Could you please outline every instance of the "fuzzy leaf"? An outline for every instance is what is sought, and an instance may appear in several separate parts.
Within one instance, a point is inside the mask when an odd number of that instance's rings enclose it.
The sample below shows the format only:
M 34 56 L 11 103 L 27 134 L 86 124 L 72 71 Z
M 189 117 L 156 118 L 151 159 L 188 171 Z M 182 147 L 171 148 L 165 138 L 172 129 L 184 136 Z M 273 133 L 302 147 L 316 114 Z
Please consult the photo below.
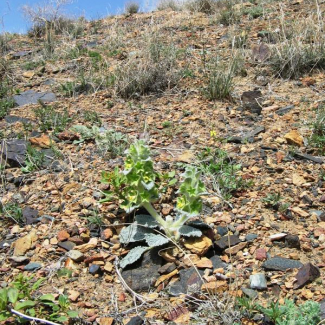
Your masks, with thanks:
M 146 234 L 145 239 L 147 243 L 150 247 L 155 247 L 164 245 L 168 243 L 169 241 L 169 239 L 165 236 L 163 236 L 159 234 Z
M 142 246 L 137 246 L 129 251 L 129 253 L 121 260 L 120 265 L 121 268 L 125 268 L 128 265 L 132 264 L 141 258 L 142 254 L 148 250 L 150 248 Z
M 138 227 L 138 225 L 136 224 L 131 224 L 131 225 L 122 229 L 120 233 L 120 241 L 122 244 L 126 244 L 134 242 L 141 241 L 145 239 L 145 233 L 143 230 L 145 229 L 142 227 Z
M 135 218 L 136 222 L 140 225 L 145 226 L 143 227 L 155 228 L 159 227 L 159 223 L 150 215 L 136 215 Z
M 178 230 L 181 235 L 188 237 L 198 237 L 202 236 L 202 234 L 201 230 L 198 229 L 187 225 L 183 225 L 183 226 L 178 229 L 180 230 Z
M 27 301 L 17 302 L 14 307 L 18 310 L 28 308 L 28 307 L 32 307 L 36 305 L 36 301 L 26 300 Z
M 200 220 L 191 220 L 193 221 L 189 221 L 187 225 L 189 226 L 203 230 L 207 230 L 212 228 L 207 224 L 203 222 Z

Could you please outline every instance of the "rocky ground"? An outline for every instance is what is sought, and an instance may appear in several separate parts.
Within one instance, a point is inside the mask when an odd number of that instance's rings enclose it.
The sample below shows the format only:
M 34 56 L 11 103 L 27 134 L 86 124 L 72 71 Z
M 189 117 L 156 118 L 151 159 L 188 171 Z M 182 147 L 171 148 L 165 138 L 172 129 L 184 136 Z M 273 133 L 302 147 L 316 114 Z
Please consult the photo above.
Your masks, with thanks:
M 323 269 L 325 265 L 325 172 L 324 143 L 311 141 L 317 122 L 324 131 L 324 119 L 319 121 L 324 99 L 324 75 L 321 64 L 288 78 L 272 70 L 280 39 L 270 39 L 290 26 L 306 24 L 313 40 L 309 44 L 316 44 L 317 17 L 325 7 L 304 1 L 269 2 L 235 4 L 231 9 L 240 17 L 228 25 L 219 17 L 224 9 L 211 13 L 166 10 L 111 17 L 95 22 L 82 22 L 82 33 L 75 38 L 63 34 L 53 36 L 54 50 L 44 55 L 44 39 L 15 34 L 9 41 L 2 60 L 2 83 L 11 85 L 10 96 L 14 103 L 0 121 L 1 139 L 2 216 L 0 220 L 0 262 L 1 286 L 6 287 L 19 274 L 46 278 L 37 293 L 65 294 L 69 297 L 71 309 L 77 310 L 81 319 L 93 324 L 164 324 L 170 322 L 185 324 L 261 324 L 264 320 L 257 315 L 252 321 L 232 308 L 235 297 L 249 297 L 264 305 L 273 300 L 293 299 L 298 305 L 310 299 L 321 303 L 325 297 Z M 185 164 L 194 164 L 202 168 L 202 177 L 210 194 L 203 199 L 204 207 L 200 219 L 210 226 L 203 237 L 181 241 L 179 248 L 152 250 L 138 262 L 123 271 L 119 269 L 118 262 L 130 248 L 120 244 L 118 235 L 125 223 L 132 222 L 134 216 L 125 214 L 115 199 L 105 203 L 99 202 L 109 185 L 101 183 L 101 173 L 123 165 L 124 152 L 132 141 L 145 135 L 148 140 L 157 170 L 164 173 L 174 171 L 178 181 Z M 146 71 L 146 44 L 170 49 L 172 43 L 176 57 L 173 69 L 183 75 L 175 83 L 169 74 L 168 85 L 163 88 L 164 77 L 154 79 L 153 87 L 125 91 L 132 81 L 122 74 L 127 71 L 131 79 L 134 65 L 143 67 L 135 75 Z M 240 67 L 234 75 L 230 94 L 220 98 L 209 98 L 209 77 L 213 71 L 227 71 L 235 59 Z M 164 193 L 156 207 L 165 216 L 173 214 L 178 183 L 170 186 L 163 183 Z M 97 126 L 97 132 L 112 131 L 104 144 L 73 129 L 74 125 Z M 213 173 L 208 167 L 219 162 L 233 168 Z M 170 58 L 171 52 L 158 51 L 158 63 Z M 221 150 L 226 153 L 228 158 L 218 156 Z M 219 70 L 213 70 L 218 57 Z M 292 37 L 299 40 L 301 33 Z

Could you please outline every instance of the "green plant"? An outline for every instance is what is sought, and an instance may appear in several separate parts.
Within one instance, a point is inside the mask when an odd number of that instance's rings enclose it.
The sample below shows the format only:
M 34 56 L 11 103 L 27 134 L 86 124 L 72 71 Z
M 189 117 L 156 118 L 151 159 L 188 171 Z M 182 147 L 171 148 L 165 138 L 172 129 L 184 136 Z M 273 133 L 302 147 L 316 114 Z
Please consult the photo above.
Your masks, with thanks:
M 251 182 L 245 180 L 237 174 L 241 169 L 241 164 L 235 164 L 228 156 L 227 152 L 218 148 L 214 149 L 207 147 L 198 154 L 198 168 L 203 174 L 207 183 L 211 184 L 212 189 L 217 193 L 224 199 L 227 200 L 231 198 L 232 194 L 236 191 L 247 188 L 251 185 Z
M 83 114 L 84 121 L 87 122 L 91 123 L 91 125 L 97 125 L 101 126 L 102 122 L 100 117 L 96 111 L 88 110 L 84 110 L 82 114 Z
M 8 113 L 10 109 L 14 107 L 15 105 L 14 101 L 11 97 L 11 96 L 13 92 L 12 86 L 7 76 L 3 76 L 3 80 L 1 77 L 2 63 L 3 65 L 7 64 L 4 62 L 0 62 L 0 119 L 4 118 Z M 6 74 L 5 70 L 4 72 L 3 70 L 3 74 Z M 3 69 L 6 69 L 5 65 Z
M 172 124 L 172 122 L 168 121 L 164 121 L 162 124 L 163 128 L 167 128 L 171 126 Z
M 13 220 L 15 223 L 19 224 L 23 224 L 23 216 L 21 207 L 16 203 L 12 202 L 4 205 L 0 205 L 0 212 L 5 218 L 9 218 Z
M 22 172 L 27 173 L 37 170 L 41 169 L 45 161 L 45 156 L 43 152 L 36 149 L 30 145 L 28 146 L 27 147 L 27 152 L 26 156 L 25 165 L 24 167 L 21 167 Z
M 253 300 L 247 297 L 237 297 L 236 301 L 237 303 L 237 307 L 242 310 L 242 311 L 246 317 L 251 318 L 253 317 L 253 313 L 256 312 L 257 308 L 257 303 Z
M 94 125 L 90 128 L 83 125 L 74 125 L 71 129 L 73 132 L 77 132 L 80 136 L 79 140 L 74 141 L 75 144 L 81 143 L 88 140 L 94 140 L 101 154 L 105 156 L 108 152 L 112 158 L 122 155 L 126 149 L 128 145 L 128 139 L 123 133 L 112 130 L 103 130 Z
M 33 111 L 37 120 L 39 124 L 39 127 L 42 132 L 52 130 L 56 133 L 62 132 L 66 127 L 72 120 L 69 115 L 67 108 L 62 112 L 57 111 L 55 106 L 47 105 L 39 101 L 40 107 L 34 109 Z
M 268 206 L 271 206 L 273 208 L 278 208 L 282 199 L 280 191 L 276 193 L 270 193 L 265 197 L 261 200 Z
M 309 143 L 316 149 L 318 153 L 324 155 L 325 153 L 325 106 L 321 106 L 318 110 L 315 120 L 312 125 L 312 133 L 309 139 Z
M 157 10 L 162 10 L 171 9 L 175 11 L 176 11 L 180 10 L 180 6 L 177 0 L 160 0 L 157 4 Z
M 37 296 L 37 291 L 45 279 L 43 278 L 38 279 L 36 282 L 32 283 L 34 275 L 27 277 L 22 274 L 19 274 L 9 286 L 0 290 L 0 321 L 4 321 L 11 317 L 15 316 L 19 323 L 24 322 L 24 317 L 20 315 L 16 316 L 16 312 L 22 313 L 24 315 L 33 317 L 37 316 L 42 317 L 46 316 L 49 320 L 62 322 L 66 321 L 71 317 L 76 317 L 77 313 L 69 310 L 69 302 L 67 297 L 63 295 L 60 295 L 57 302 L 52 294 L 48 294 Z
M 134 1 L 130 1 L 125 4 L 125 12 L 128 14 L 136 14 L 139 10 L 140 6 L 138 2 Z
M 250 19 L 255 19 L 261 16 L 263 16 L 264 11 L 263 7 L 259 6 L 253 6 L 255 7 L 245 9 L 243 12 L 243 14 L 247 15 Z
M 201 195 L 207 194 L 204 185 L 200 179 L 200 174 L 196 168 L 192 166 L 188 166 L 182 175 L 183 181 L 178 190 L 179 195 L 176 206 L 177 215 L 175 219 L 168 215 L 165 220 L 157 211 L 152 204 L 159 198 L 158 188 L 155 183 L 157 174 L 154 170 L 153 163 L 150 156 L 150 151 L 147 145 L 141 139 L 130 146 L 125 162 L 123 171 L 119 171 L 117 167 L 113 173 L 102 173 L 102 182 L 110 184 L 113 190 L 103 193 L 107 196 L 102 202 L 110 200 L 115 196 L 121 201 L 120 207 L 128 213 L 130 213 L 136 209 L 142 207 L 146 209 L 149 215 L 137 215 L 134 223 L 127 227 L 123 228 L 120 234 L 120 239 L 121 243 L 131 243 L 145 241 L 149 246 L 138 246 L 132 249 L 127 256 L 123 258 L 120 264 L 122 268 L 134 262 L 140 258 L 143 253 L 153 247 L 160 246 L 168 243 L 170 239 L 178 241 L 181 236 L 195 236 L 200 237 L 203 233 L 198 229 L 184 223 L 201 212 L 202 206 Z M 160 234 L 162 230 L 166 235 Z

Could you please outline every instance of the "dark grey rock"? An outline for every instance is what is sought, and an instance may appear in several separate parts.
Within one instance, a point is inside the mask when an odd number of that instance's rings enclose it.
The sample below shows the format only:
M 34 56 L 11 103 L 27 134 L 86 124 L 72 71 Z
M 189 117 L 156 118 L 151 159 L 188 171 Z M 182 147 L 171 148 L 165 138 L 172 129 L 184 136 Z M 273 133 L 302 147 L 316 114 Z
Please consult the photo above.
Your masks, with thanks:
M 255 240 L 257 237 L 258 239 L 258 235 L 256 234 L 247 234 L 245 238 L 247 242 L 251 242 Z
M 293 155 L 293 157 L 300 159 L 308 160 L 312 161 L 316 163 L 324 163 L 325 161 L 324 159 L 320 157 L 316 157 L 308 154 L 304 154 L 299 152 L 295 152 L 291 155 Z
M 19 167 L 24 166 L 25 162 L 26 155 L 27 149 L 27 143 L 25 140 L 17 139 L 13 139 L 15 140 L 6 141 L 2 141 L 0 148 L 0 152 L 3 158 L 3 161 L 8 163 L 10 167 Z
M 244 294 L 251 299 L 254 299 L 258 297 L 258 293 L 254 290 L 247 288 L 242 287 L 241 289 Z
M 244 135 L 238 135 L 227 138 L 227 142 L 230 143 L 239 143 L 237 144 L 249 142 L 250 143 L 256 142 L 256 139 L 255 141 L 254 137 L 263 132 L 265 132 L 265 127 L 261 126 L 259 126 L 254 129 L 245 133 Z
M 28 123 L 33 122 L 30 119 L 17 116 L 11 115 L 5 116 L 5 121 L 9 124 L 13 124 L 18 122 L 23 123 Z
M 168 263 L 159 268 L 158 272 L 161 274 L 168 274 L 176 269 L 176 264 L 172 262 L 171 262 L 169 263 Z
M 303 264 L 299 261 L 294 260 L 280 257 L 274 257 L 270 259 L 263 263 L 262 267 L 263 267 L 268 270 L 283 271 L 285 271 L 289 269 L 300 268 Z
M 72 250 L 76 245 L 76 244 L 70 241 L 66 241 L 62 242 L 59 242 L 58 245 L 59 247 L 64 249 L 68 251 Z
M 140 325 L 144 324 L 144 320 L 139 316 L 134 316 L 136 317 L 132 317 L 128 323 L 125 325 Z
M 320 303 L 321 315 L 320 313 L 321 320 L 324 320 L 325 318 L 325 299 L 323 299 Z
M 39 222 L 38 214 L 38 210 L 29 207 L 25 207 L 22 212 L 24 220 L 27 225 L 32 224 Z
M 100 273 L 100 266 L 95 264 L 91 264 L 89 267 L 89 273 L 93 275 L 99 273 Z
M 98 45 L 97 41 L 91 41 L 87 43 L 86 42 L 86 47 L 90 48 L 94 48 L 98 46 Z
M 9 258 L 10 262 L 13 266 L 17 266 L 23 264 L 28 263 L 30 259 L 28 258 L 30 257 L 24 256 L 12 256 L 10 257 Z
M 173 283 L 169 288 L 169 294 L 173 296 L 178 296 L 181 294 L 189 294 L 197 292 L 199 292 L 203 283 L 203 282 L 200 277 L 204 274 L 204 270 L 197 270 L 196 268 L 192 267 L 188 269 L 184 269 L 179 272 L 179 276 L 180 276 L 179 280 Z
M 222 236 L 226 235 L 228 233 L 228 229 L 227 227 L 217 226 L 217 233 Z
M 162 258 L 158 254 L 158 249 L 152 249 L 144 254 L 141 260 L 122 271 L 121 273 L 123 277 L 126 282 L 134 291 L 138 292 L 142 292 L 147 291 L 152 288 L 156 280 L 160 277 L 159 270 L 163 263 Z
M 32 51 L 18 51 L 20 52 L 16 52 L 11 54 L 11 58 L 16 59 L 20 59 L 20 58 L 28 56 L 32 54 Z
M 33 90 L 29 90 L 17 95 L 12 96 L 15 102 L 18 106 L 22 106 L 28 104 L 37 104 L 40 99 L 43 103 L 47 102 L 52 102 L 56 100 L 56 97 L 54 93 L 46 92 L 36 92 Z
M 267 284 L 266 280 L 265 275 L 264 273 L 258 273 L 250 275 L 250 285 L 251 289 L 254 289 L 263 290 L 267 289 Z
M 262 110 L 262 108 L 259 103 L 258 100 L 260 100 L 262 96 L 262 95 L 261 91 L 257 90 L 252 90 L 254 91 L 247 91 L 242 93 L 241 99 L 243 103 L 243 107 L 247 110 L 248 110 L 252 113 L 254 113 L 260 115 Z
M 56 81 L 54 79 L 50 78 L 48 79 L 46 79 L 43 83 L 43 85 L 52 85 L 56 83 Z
M 223 250 L 229 247 L 236 245 L 242 241 L 238 238 L 239 237 L 235 235 L 231 235 L 229 236 L 224 236 L 215 242 L 215 244 L 219 249 Z
M 295 248 L 300 249 L 300 242 L 299 237 L 298 235 L 294 235 L 288 234 L 285 238 L 285 242 L 287 247 L 291 248 Z
M 296 289 L 301 288 L 307 284 L 314 281 L 316 279 L 320 276 L 320 272 L 318 268 L 310 263 L 307 263 L 300 268 L 296 276 L 296 280 L 297 280 L 294 288 Z
M 226 269 L 228 266 L 225 262 L 224 263 L 218 255 L 214 255 L 210 260 L 212 261 L 212 264 L 214 269 L 218 269 L 221 268 Z
M 294 105 L 291 105 L 281 108 L 275 112 L 277 115 L 282 116 L 286 114 L 291 111 L 291 110 L 295 108 L 295 106 Z
M 24 267 L 24 271 L 33 271 L 38 269 L 42 267 L 43 266 L 39 263 L 33 262 L 28 264 Z
M 63 168 L 57 158 L 55 152 L 51 149 L 42 149 L 41 151 L 44 155 L 44 161 L 42 165 L 42 168 L 47 169 L 47 168 L 57 172 L 63 171 Z

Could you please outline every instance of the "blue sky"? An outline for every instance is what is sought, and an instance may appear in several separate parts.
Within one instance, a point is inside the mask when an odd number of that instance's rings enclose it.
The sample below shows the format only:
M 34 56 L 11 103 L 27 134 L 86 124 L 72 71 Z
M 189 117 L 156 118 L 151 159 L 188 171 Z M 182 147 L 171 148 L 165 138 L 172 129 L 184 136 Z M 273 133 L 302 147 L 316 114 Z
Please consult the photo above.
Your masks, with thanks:
M 74 3 L 64 6 L 65 13 L 72 15 L 75 17 L 84 15 L 88 19 L 97 19 L 112 14 L 117 14 L 123 12 L 124 5 L 129 0 L 73 0 Z M 0 28 L 0 32 L 6 31 L 14 33 L 24 33 L 28 29 L 29 25 L 22 13 L 21 8 L 24 5 L 43 4 L 50 0 L 0 0 L 0 17 L 1 23 Z M 140 0 L 136 1 L 141 5 L 141 10 L 146 11 L 152 8 L 154 0 Z

